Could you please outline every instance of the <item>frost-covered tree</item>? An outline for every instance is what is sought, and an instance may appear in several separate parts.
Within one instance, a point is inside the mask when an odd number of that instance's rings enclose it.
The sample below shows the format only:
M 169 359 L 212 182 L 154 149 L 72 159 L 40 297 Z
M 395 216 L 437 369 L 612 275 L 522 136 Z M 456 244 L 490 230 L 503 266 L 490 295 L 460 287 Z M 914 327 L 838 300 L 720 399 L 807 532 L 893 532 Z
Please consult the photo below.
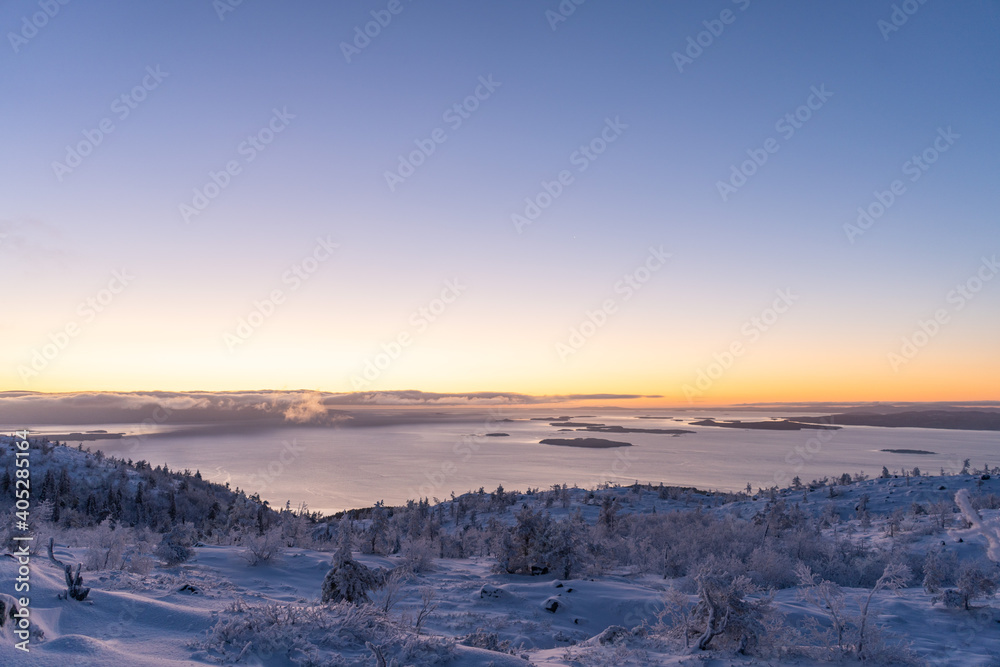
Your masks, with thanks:
M 988 521 L 984 520 L 979 513 L 973 506 L 967 489 L 962 489 L 955 494 L 955 501 L 972 530 L 983 536 L 987 542 L 987 557 L 995 563 L 1000 563 L 1000 519 L 995 519 Z
M 957 568 L 956 554 L 937 548 L 928 551 L 924 559 L 923 569 L 924 573 L 923 588 L 929 594 L 938 595 L 949 584 L 953 582 L 953 578 Z
M 337 552 L 333 555 L 332 567 L 325 576 L 321 590 L 321 599 L 323 603 L 344 601 L 357 604 L 370 601 L 368 592 L 379 584 L 380 578 L 366 566 L 354 560 L 351 555 L 351 529 L 347 518 L 341 519 L 340 532 L 340 542 Z
M 365 537 L 363 550 L 367 553 L 383 555 L 389 551 L 389 538 L 388 534 L 389 524 L 389 518 L 383 502 L 381 500 L 376 503 L 371 512 L 371 521 Z
M 583 556 L 581 552 L 580 536 L 583 532 L 578 524 L 568 519 L 563 521 L 553 522 L 550 526 L 550 535 L 548 541 L 549 553 L 547 559 L 550 568 L 554 570 L 558 576 L 564 579 L 569 579 L 578 570 Z
M 175 527 L 163 535 L 160 542 L 154 554 L 163 561 L 166 565 L 171 566 L 185 562 L 191 558 L 194 552 L 191 548 L 196 541 L 195 532 L 192 526 L 186 524 Z
M 851 654 L 862 660 L 876 659 L 889 651 L 881 636 L 880 629 L 874 625 L 871 603 L 875 595 L 881 591 L 899 589 L 912 577 L 909 568 L 901 563 L 890 562 L 884 568 L 881 575 L 866 595 L 860 599 L 858 613 L 848 613 L 845 593 L 838 585 L 826 580 L 819 580 L 804 563 L 795 568 L 801 584 L 800 595 L 825 613 L 831 621 L 831 630 L 825 634 L 832 649 L 834 639 L 839 651 Z
M 281 555 L 286 545 L 282 533 L 281 527 L 276 526 L 266 530 L 262 535 L 252 534 L 244 535 L 242 541 L 244 548 L 241 556 L 252 566 L 270 563 Z
M 526 502 L 516 514 L 516 523 L 513 528 L 496 521 L 492 521 L 490 529 L 493 552 L 501 569 L 510 574 L 530 574 L 542 571 L 547 571 L 548 543 L 550 519 L 548 514 L 540 510 L 536 513 Z
M 848 622 L 843 591 L 839 585 L 827 580 L 819 580 L 807 565 L 801 563 L 795 568 L 801 587 L 799 593 L 802 598 L 825 612 L 830 621 L 831 626 L 828 637 L 828 645 L 832 646 L 834 642 L 839 650 L 844 651 Z
M 870 636 L 869 629 L 869 613 L 871 601 L 875 594 L 882 590 L 895 590 L 903 587 L 912 576 L 908 566 L 895 562 L 891 562 L 885 568 L 881 576 L 865 598 L 861 606 L 858 627 L 858 638 L 856 648 L 856 655 L 863 660 L 867 659 L 872 651 L 869 645 Z
M 694 627 L 702 627 L 697 645 L 699 650 L 707 650 L 718 636 L 724 636 L 732 640 L 738 652 L 742 654 L 753 653 L 766 632 L 763 618 L 770 610 L 771 598 L 766 596 L 758 599 L 748 599 L 749 595 L 761 592 L 746 575 L 736 575 L 713 559 L 700 567 L 695 577 L 699 601 L 692 614 Z
M 972 601 L 991 597 L 995 595 L 1000 585 L 1000 569 L 995 565 L 987 561 L 965 561 L 959 568 L 954 588 L 942 589 L 934 599 L 948 607 L 970 610 Z

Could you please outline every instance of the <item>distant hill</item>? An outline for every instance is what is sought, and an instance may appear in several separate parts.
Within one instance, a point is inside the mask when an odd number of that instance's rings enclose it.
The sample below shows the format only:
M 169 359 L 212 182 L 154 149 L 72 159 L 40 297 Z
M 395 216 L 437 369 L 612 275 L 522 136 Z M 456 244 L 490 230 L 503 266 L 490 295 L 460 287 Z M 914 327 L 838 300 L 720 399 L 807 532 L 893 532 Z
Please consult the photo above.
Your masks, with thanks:
M 963 410 L 920 410 L 883 414 L 858 412 L 854 413 L 844 413 L 826 416 L 795 418 L 800 422 L 845 425 L 855 425 L 889 427 L 931 428 L 963 430 L 983 430 L 1000 431 L 1000 412 Z

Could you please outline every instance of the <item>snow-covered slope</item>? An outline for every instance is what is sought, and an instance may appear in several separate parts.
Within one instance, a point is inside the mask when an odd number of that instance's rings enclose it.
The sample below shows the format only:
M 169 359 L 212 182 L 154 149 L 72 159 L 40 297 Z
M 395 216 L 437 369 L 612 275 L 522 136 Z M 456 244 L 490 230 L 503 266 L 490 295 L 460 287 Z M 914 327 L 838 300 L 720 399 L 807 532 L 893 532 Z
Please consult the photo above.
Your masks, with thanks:
M 842 649 L 824 644 L 821 634 L 832 627 L 829 609 L 808 602 L 794 567 L 804 562 L 822 579 L 834 580 L 844 613 L 857 615 L 887 563 L 905 563 L 913 573 L 900 588 L 871 595 L 868 663 L 1000 665 L 1000 611 L 990 594 L 971 598 L 970 610 L 942 605 L 942 590 L 958 590 L 961 569 L 974 564 L 998 581 L 998 565 L 988 560 L 986 533 L 1000 523 L 1000 479 L 981 472 L 950 476 L 900 476 L 759 492 L 753 496 L 651 486 L 467 494 L 434 506 L 419 502 L 405 508 L 369 508 L 335 518 L 273 513 L 273 518 L 226 516 L 231 532 L 202 533 L 187 562 L 139 567 L 139 551 L 121 558 L 113 536 L 144 536 L 146 548 L 153 547 L 162 535 L 122 518 L 112 531 L 106 518 L 99 526 L 39 521 L 30 574 L 31 652 L 18 650 L 10 621 L 0 631 L 0 665 L 166 665 L 190 664 L 307 665 L 376 665 L 379 654 L 399 665 L 528 665 L 816 664 L 817 660 L 851 664 L 859 650 L 846 639 Z M 723 633 L 706 652 L 696 648 L 704 618 L 697 616 L 704 580 L 713 572 L 729 582 L 745 577 L 750 602 L 773 596 L 758 637 L 742 656 Z M 370 604 L 320 603 L 321 586 L 331 566 L 338 530 L 353 542 L 353 558 L 377 573 L 399 572 L 394 584 L 370 591 Z M 55 446 L 35 469 L 68 470 L 74 480 L 106 481 L 106 471 L 132 490 L 149 474 L 118 462 L 101 462 L 85 452 Z M 82 576 L 92 591 L 83 602 L 65 598 L 65 573 L 45 552 L 46 534 L 55 537 L 54 557 L 67 563 L 89 563 Z M 279 555 L 251 567 L 246 551 L 257 537 L 257 526 L 283 540 Z M 10 555 L 0 558 L 0 592 L 13 593 L 19 563 Z M 183 476 L 169 485 L 179 505 L 186 490 L 199 494 L 233 493 L 186 482 Z M 983 525 L 973 529 L 953 501 L 964 488 Z M 921 585 L 928 572 L 939 574 L 935 593 Z M 245 494 L 219 512 L 244 511 Z M 13 520 L 13 496 L 0 496 L 0 503 Z M 121 517 L 143 518 L 126 505 Z M 4 544 L 11 554 L 17 546 L 4 534 Z M 68 505 L 65 515 L 82 520 Z M 10 469 L 10 451 L 0 459 Z

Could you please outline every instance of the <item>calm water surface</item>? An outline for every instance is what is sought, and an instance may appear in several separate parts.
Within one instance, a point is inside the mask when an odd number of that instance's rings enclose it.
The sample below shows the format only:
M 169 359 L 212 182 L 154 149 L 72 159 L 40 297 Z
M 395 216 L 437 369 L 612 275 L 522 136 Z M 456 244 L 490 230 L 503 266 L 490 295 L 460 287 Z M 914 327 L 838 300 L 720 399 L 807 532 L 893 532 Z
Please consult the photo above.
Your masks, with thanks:
M 286 427 L 257 432 L 202 435 L 171 435 L 167 432 L 137 439 L 85 442 L 84 446 L 115 456 L 167 465 L 172 469 L 199 470 L 204 477 L 257 493 L 275 505 L 306 503 L 311 509 L 328 512 L 371 505 L 379 499 L 394 505 L 416 497 L 443 498 L 484 487 L 489 491 L 502 484 L 507 489 L 545 488 L 557 483 L 590 487 L 607 481 L 625 484 L 639 481 L 724 490 L 787 485 L 796 474 L 804 481 L 860 471 L 876 476 L 884 464 L 893 470 L 918 466 L 926 472 L 952 471 L 969 457 L 975 467 L 1000 464 L 1000 432 L 846 427 L 836 431 L 769 431 L 690 426 L 687 422 L 699 419 L 689 413 L 675 413 L 661 419 L 637 419 L 635 414 L 613 413 L 576 420 L 645 428 L 684 428 L 697 433 L 679 436 L 643 434 L 562 433 L 544 421 L 444 423 L 350 428 Z M 585 449 L 538 444 L 541 438 L 591 436 L 632 443 L 631 448 Z M 134 425 L 40 427 L 49 433 L 102 429 L 134 433 Z M 709 415 L 721 419 L 765 420 L 772 415 L 720 412 Z M 936 452 L 930 455 L 886 453 L 881 449 L 915 449 Z M 486 432 L 506 432 L 509 437 L 485 437 Z

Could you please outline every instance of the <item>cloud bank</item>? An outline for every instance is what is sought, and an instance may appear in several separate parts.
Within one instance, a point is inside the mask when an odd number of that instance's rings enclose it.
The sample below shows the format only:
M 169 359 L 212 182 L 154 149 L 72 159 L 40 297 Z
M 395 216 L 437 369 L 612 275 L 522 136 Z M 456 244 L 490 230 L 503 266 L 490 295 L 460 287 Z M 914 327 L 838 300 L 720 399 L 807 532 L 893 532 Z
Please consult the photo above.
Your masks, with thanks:
M 504 392 L 434 393 L 409 390 L 401 391 L 335 393 L 307 391 L 169 392 L 164 391 L 45 393 L 21 391 L 0 392 L 0 424 L 13 428 L 23 425 L 72 424 L 136 424 L 151 420 L 155 423 L 202 424 L 229 422 L 249 422 L 327 425 L 353 418 L 350 410 L 379 407 L 454 407 L 527 406 L 593 400 L 613 401 L 657 397 L 634 394 L 579 394 L 538 396 Z

